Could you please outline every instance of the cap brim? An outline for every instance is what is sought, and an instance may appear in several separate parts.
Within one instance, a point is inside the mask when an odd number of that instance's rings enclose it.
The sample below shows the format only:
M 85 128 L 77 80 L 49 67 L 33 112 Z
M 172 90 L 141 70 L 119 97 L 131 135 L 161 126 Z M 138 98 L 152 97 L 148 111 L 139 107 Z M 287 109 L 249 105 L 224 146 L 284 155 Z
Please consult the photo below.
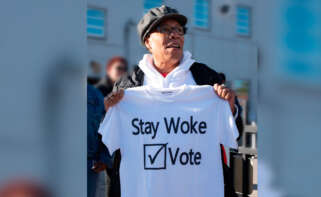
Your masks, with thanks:
M 183 15 L 175 13 L 171 14 L 168 14 L 159 18 L 153 22 L 145 32 L 143 38 L 142 43 L 145 44 L 143 43 L 145 38 L 147 34 L 157 26 L 164 21 L 169 19 L 173 19 L 177 21 L 177 22 L 183 26 L 185 26 L 187 22 L 187 18 Z

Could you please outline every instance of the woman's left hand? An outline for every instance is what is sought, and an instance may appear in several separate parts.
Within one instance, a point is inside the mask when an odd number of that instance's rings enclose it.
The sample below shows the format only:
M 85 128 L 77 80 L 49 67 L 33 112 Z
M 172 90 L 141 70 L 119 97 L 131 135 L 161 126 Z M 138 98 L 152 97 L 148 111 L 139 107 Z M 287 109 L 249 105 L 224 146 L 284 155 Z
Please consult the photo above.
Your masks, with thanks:
M 216 83 L 215 85 L 214 83 L 214 92 L 221 98 L 228 101 L 232 112 L 234 115 L 235 111 L 235 92 L 232 90 L 224 86 L 224 84 L 220 85 Z

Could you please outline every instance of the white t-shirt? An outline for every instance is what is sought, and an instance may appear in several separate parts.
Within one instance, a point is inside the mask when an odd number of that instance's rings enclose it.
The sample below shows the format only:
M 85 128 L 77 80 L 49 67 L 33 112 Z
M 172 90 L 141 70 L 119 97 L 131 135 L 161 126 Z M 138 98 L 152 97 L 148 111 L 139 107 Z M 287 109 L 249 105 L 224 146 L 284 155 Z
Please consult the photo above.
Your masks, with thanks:
M 230 147 L 237 148 L 236 140 L 238 133 L 228 102 L 221 99 L 214 93 L 213 86 L 190 86 L 184 85 L 176 88 L 158 89 L 143 86 L 125 90 L 124 98 L 115 106 L 109 109 L 98 131 L 103 135 L 102 140 L 112 153 L 119 148 L 122 156 L 120 168 L 121 193 L 123 197 L 224 197 L 223 175 L 220 148 L 220 144 Z

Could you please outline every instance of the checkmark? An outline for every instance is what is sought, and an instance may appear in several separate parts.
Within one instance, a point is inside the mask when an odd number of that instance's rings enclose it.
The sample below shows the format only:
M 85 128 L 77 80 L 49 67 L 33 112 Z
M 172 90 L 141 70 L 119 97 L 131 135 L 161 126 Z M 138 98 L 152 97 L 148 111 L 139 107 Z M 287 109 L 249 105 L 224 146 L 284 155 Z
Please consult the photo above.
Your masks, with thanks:
M 165 146 L 161 146 L 161 147 L 156 153 L 153 158 L 150 154 L 148 156 L 151 162 L 151 164 L 154 164 L 155 160 L 156 160 L 157 156 L 161 151 L 161 150 L 165 148 Z
M 167 144 L 144 144 L 144 169 L 149 170 L 153 170 L 166 169 L 166 148 Z

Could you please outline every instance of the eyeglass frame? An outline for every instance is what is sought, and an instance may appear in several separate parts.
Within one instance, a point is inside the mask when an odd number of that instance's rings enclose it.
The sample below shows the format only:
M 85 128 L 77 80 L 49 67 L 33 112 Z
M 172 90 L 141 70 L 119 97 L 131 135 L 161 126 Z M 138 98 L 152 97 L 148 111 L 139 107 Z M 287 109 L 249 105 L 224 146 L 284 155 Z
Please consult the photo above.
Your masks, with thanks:
M 172 33 L 176 33 L 178 35 L 182 36 L 186 34 L 187 30 L 187 27 L 183 26 L 182 29 L 183 29 L 183 33 L 181 34 L 177 33 L 178 32 L 173 32 L 173 28 L 177 28 L 175 27 L 171 27 L 170 26 L 171 30 L 170 32 L 161 32 L 160 29 L 161 28 L 165 26 L 169 26 L 167 25 L 162 25 L 155 27 L 145 38 L 145 40 L 149 37 L 151 33 L 156 32 L 162 33 L 168 35 L 170 35 Z

